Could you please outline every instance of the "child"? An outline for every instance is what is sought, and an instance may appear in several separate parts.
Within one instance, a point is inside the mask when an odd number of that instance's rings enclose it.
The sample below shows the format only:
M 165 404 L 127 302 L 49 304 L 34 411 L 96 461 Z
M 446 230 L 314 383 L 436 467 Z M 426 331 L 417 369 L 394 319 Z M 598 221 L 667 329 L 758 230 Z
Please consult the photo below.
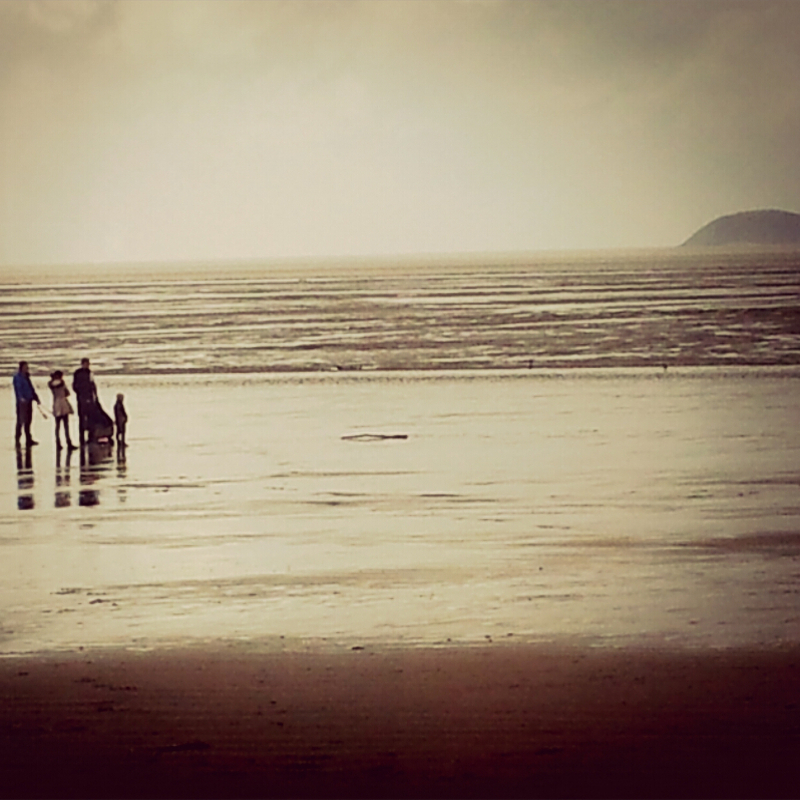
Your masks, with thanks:
M 73 413 L 73 409 L 68 399 L 69 391 L 63 379 L 63 371 L 57 370 L 51 374 L 51 378 L 48 385 L 53 395 L 53 414 L 55 418 L 55 429 L 57 450 L 62 450 L 62 445 L 60 439 L 60 426 L 63 424 L 67 446 L 70 451 L 77 449 L 71 442 L 68 421 L 69 414 Z
M 116 434 L 117 444 L 121 446 L 125 446 L 125 431 L 128 418 L 124 405 L 124 394 L 118 393 L 116 397 L 116 402 L 114 408 L 114 413 L 116 428 Z

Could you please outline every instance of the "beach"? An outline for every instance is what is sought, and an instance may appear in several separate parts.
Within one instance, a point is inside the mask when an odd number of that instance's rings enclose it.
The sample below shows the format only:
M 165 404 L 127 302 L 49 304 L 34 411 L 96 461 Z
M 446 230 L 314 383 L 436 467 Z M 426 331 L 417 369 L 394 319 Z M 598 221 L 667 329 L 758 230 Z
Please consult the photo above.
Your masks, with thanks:
M 129 417 L 126 446 L 56 451 L 52 419 L 34 418 L 35 447 L 14 451 L 11 380 L 0 388 L 0 425 L 9 438 L 0 466 L 0 795 L 7 797 L 754 797 L 797 796 L 800 504 L 795 254 L 692 254 L 680 252 L 500 263 L 314 265 L 282 272 L 258 264 L 224 274 L 192 266 L 113 279 L 86 264 L 63 277 L 35 273 L 5 276 L 0 355 L 10 374 L 24 356 L 47 411 L 47 375 L 90 356 L 100 400 L 107 411 L 122 392 Z
M 796 401 L 799 377 L 793 368 L 672 369 L 297 375 L 96 376 L 102 401 L 124 391 L 130 418 L 128 448 L 58 458 L 47 422 L 37 418 L 30 468 L 8 452 L 2 468 L 2 654 L 5 796 L 797 796 L 794 760 L 800 723 L 797 670 L 800 635 Z M 9 396 L 0 423 L 12 429 Z
M 799 378 L 793 370 L 646 370 L 322 376 L 97 376 L 101 399 L 123 390 L 131 418 L 125 451 L 73 453 L 70 464 L 56 453 L 49 422 L 37 418 L 30 470 L 9 451 L 2 477 L 2 654 L 85 646 L 142 646 L 224 638 L 308 638 L 347 643 L 388 640 L 413 644 L 478 642 L 510 635 L 540 640 L 577 635 L 615 644 L 630 640 L 698 646 L 772 645 L 800 640 L 796 585 L 798 541 L 796 400 Z M 13 428 L 8 397 L 0 423 Z
M 682 650 L 498 644 L 469 647 L 340 649 L 305 647 L 283 651 L 242 644 L 161 649 L 142 654 L 119 650 L 34 656 L 0 662 L 3 797 L 796 797 L 800 653 L 797 646 L 776 649 Z
M 0 562 L 0 800 L 20 798 L 800 798 L 800 0 L 424 0 L 235 0 L 0 0 Z

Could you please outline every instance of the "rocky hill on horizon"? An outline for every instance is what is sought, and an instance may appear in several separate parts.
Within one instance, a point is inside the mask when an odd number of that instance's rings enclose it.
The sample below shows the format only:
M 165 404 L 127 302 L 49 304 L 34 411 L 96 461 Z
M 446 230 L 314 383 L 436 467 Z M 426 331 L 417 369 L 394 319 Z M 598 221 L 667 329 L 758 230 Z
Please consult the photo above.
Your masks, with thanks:
M 742 212 L 719 217 L 701 228 L 680 246 L 687 247 L 730 246 L 739 245 L 768 245 L 772 246 L 791 245 L 800 245 L 800 214 L 780 210 L 770 209 Z

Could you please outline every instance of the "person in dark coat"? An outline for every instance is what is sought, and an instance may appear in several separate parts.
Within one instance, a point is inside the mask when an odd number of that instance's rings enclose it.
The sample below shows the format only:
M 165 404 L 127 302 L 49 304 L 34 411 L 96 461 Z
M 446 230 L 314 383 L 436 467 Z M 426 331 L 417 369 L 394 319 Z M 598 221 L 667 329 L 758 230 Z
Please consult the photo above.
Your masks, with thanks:
M 32 383 L 29 372 L 29 367 L 27 361 L 20 361 L 18 371 L 13 378 L 13 384 L 16 400 L 16 415 L 15 444 L 19 449 L 22 431 L 24 430 L 26 438 L 26 447 L 30 447 L 38 443 L 32 439 L 31 428 L 33 413 L 33 402 L 40 406 L 40 400 Z
M 75 371 L 73 378 L 73 390 L 77 399 L 79 423 L 79 440 L 81 445 L 85 444 L 86 435 L 90 428 L 90 421 L 97 399 L 96 387 L 90 369 L 90 362 L 88 358 L 83 358 L 80 368 Z

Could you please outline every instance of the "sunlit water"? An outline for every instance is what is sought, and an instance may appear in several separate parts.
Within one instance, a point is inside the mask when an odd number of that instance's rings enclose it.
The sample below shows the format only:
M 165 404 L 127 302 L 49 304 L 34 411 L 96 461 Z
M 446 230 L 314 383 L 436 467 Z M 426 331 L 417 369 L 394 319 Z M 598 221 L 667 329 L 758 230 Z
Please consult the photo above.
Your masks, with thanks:
M 800 364 L 800 254 L 792 252 L 717 254 L 693 254 L 679 249 L 638 256 L 496 262 L 444 265 L 320 266 L 308 265 L 293 272 L 256 266 L 229 271 L 175 269 L 151 279 L 141 270 L 117 270 L 113 283 L 90 270 L 63 270 L 61 281 L 40 271 L 15 272 L 6 279 L 0 299 L 0 368 L 12 372 L 22 353 L 44 374 L 71 366 L 87 353 L 103 373 L 274 371 L 278 370 L 429 369 L 671 365 Z
M 29 286 L 19 315 L 54 315 L 52 324 L 72 332 L 52 341 L 1 349 L 7 365 L 24 353 L 32 363 L 38 388 L 45 397 L 42 363 L 72 370 L 85 347 L 96 366 L 100 397 L 109 408 L 117 391 L 125 392 L 130 418 L 128 449 L 56 456 L 51 421 L 35 420 L 38 446 L 18 457 L 12 446 L 13 396 L 9 384 L 0 390 L 0 424 L 9 432 L 6 456 L 0 464 L 0 653 L 112 643 L 143 647 L 188 639 L 323 639 L 350 644 L 371 641 L 433 642 L 586 637 L 598 643 L 661 642 L 719 646 L 800 641 L 800 368 L 789 366 L 660 366 L 626 367 L 636 349 L 596 348 L 613 366 L 600 369 L 436 369 L 436 355 L 458 352 L 461 361 L 501 344 L 475 344 L 470 327 L 487 309 L 454 322 L 466 307 L 463 284 L 452 314 L 413 323 L 436 343 L 451 329 L 453 342 L 433 346 L 425 370 L 309 371 L 350 334 L 361 342 L 358 367 L 380 367 L 397 323 L 390 316 L 374 354 L 353 310 L 292 372 L 225 374 L 225 357 L 244 370 L 254 355 L 233 345 L 239 335 L 259 353 L 288 349 L 293 337 L 229 331 L 254 300 L 249 282 L 237 302 L 231 280 L 214 290 L 230 295 L 214 313 L 198 299 L 181 298 L 180 281 L 135 292 L 164 291 L 172 298 L 161 326 L 149 315 L 152 336 L 120 354 L 113 342 L 133 341 L 137 304 L 119 302 L 120 286 L 85 285 L 81 291 L 96 299 L 106 293 L 118 319 L 107 348 L 92 343 L 100 305 L 57 307 L 55 297 L 79 290 Z M 783 268 L 779 285 L 718 294 L 708 286 L 711 308 L 734 304 L 740 311 L 719 313 L 715 337 L 746 361 L 724 334 L 730 314 L 785 321 L 773 359 L 793 363 L 799 342 L 791 333 L 793 272 Z M 607 285 L 607 312 L 592 289 L 595 325 L 614 338 L 613 309 L 631 303 L 629 279 L 619 293 Z M 204 351 L 217 372 L 147 375 L 147 364 L 196 366 Z M 765 323 L 750 326 L 750 357 L 776 331 Z M 676 351 L 702 353 L 689 326 L 671 339 Z M 521 282 L 516 275 L 493 277 L 498 298 Z M 691 300 L 685 297 L 667 326 L 679 332 Z M 177 323 L 182 303 L 195 314 L 198 330 Z M 209 333 L 216 312 L 222 315 L 218 340 Z M 418 365 L 423 347 L 404 357 Z M 638 314 L 656 313 L 640 299 Z M 556 353 L 548 336 L 541 353 Z M 220 341 L 219 353 L 200 344 Z M 421 295 L 431 287 L 416 276 Z M 376 289 L 362 277 L 365 296 Z

